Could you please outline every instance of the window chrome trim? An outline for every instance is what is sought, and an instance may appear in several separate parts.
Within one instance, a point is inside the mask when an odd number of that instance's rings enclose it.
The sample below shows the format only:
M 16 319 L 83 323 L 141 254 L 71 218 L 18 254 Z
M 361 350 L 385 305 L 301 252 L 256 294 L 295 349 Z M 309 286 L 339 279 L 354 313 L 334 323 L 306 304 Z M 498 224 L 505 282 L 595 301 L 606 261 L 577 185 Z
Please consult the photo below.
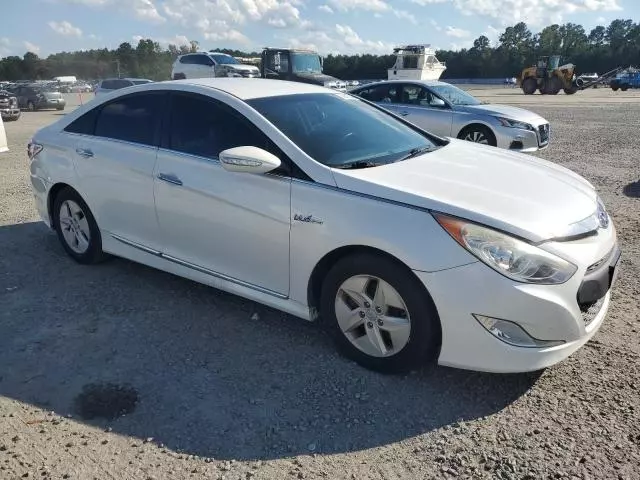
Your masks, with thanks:
M 105 141 L 114 142 L 125 145 L 153 150 L 158 150 L 159 147 L 147 144 L 133 142 L 114 138 L 95 135 L 86 134 L 73 132 L 69 132 L 63 129 L 62 133 L 75 136 L 82 137 L 93 140 L 100 140 Z
M 235 278 L 197 265 L 163 253 L 145 246 L 139 243 L 127 239 L 116 234 L 110 233 L 111 237 L 124 244 L 161 258 L 173 263 L 228 282 L 282 299 L 289 299 L 288 295 L 282 294 L 278 292 L 241 280 Z

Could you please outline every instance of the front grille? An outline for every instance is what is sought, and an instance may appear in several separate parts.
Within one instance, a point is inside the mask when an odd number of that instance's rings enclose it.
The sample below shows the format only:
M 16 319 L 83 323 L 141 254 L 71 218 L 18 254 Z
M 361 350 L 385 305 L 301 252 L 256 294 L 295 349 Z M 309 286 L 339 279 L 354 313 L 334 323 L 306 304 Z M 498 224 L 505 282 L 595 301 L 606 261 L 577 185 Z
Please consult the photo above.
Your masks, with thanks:
M 604 303 L 606 297 L 603 297 L 593 303 L 580 305 L 580 309 L 581 311 L 584 324 L 587 326 L 594 320 L 600 311 Z
M 544 144 L 548 143 L 549 139 L 549 124 L 543 124 L 538 127 L 539 134 L 540 140 L 540 144 Z

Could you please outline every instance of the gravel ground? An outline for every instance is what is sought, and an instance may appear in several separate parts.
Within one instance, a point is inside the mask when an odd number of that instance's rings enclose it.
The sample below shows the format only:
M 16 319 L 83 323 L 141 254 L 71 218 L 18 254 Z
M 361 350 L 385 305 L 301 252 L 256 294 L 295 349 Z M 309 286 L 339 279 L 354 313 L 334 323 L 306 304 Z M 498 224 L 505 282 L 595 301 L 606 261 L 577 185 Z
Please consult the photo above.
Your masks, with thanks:
M 640 479 L 640 343 L 638 339 L 640 252 L 640 93 L 590 90 L 566 97 L 526 97 L 510 89 L 481 90 L 483 100 L 525 104 L 551 121 L 554 144 L 539 155 L 577 171 L 596 184 L 616 223 L 624 255 L 610 313 L 597 336 L 567 361 L 536 375 L 491 375 L 434 367 L 405 376 L 385 376 L 366 371 L 338 356 L 329 340 L 313 325 L 228 294 L 119 259 L 94 267 L 78 266 L 65 255 L 54 234 L 38 222 L 29 187 L 25 144 L 36 129 L 56 119 L 56 112 L 24 113 L 19 122 L 6 124 L 11 152 L 0 156 L 0 479 L 28 478 L 117 479 L 404 479 L 457 478 L 537 479 L 542 478 Z

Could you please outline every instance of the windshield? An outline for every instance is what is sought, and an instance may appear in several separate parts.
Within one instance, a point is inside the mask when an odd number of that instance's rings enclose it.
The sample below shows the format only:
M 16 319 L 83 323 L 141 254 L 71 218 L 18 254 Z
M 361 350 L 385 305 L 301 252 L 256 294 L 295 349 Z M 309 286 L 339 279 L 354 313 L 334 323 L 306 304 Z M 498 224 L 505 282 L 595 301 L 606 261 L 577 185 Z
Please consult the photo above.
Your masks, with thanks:
M 231 56 L 218 54 L 213 54 L 209 56 L 217 63 L 220 64 L 239 64 L 240 62 L 235 58 Z
M 316 54 L 306 53 L 292 53 L 292 64 L 294 73 L 322 73 L 322 69 L 320 61 L 320 57 Z
M 316 93 L 318 94 L 298 94 L 260 98 L 247 101 L 250 105 L 263 115 L 309 156 L 321 163 L 331 167 L 342 168 L 367 167 L 390 163 L 401 160 L 416 152 L 434 148 L 438 146 L 426 136 L 412 129 L 389 114 L 379 110 L 359 99 L 346 94 Z
M 454 105 L 479 105 L 482 103 L 474 97 L 462 90 L 452 85 L 434 85 L 428 87 L 438 95 Z

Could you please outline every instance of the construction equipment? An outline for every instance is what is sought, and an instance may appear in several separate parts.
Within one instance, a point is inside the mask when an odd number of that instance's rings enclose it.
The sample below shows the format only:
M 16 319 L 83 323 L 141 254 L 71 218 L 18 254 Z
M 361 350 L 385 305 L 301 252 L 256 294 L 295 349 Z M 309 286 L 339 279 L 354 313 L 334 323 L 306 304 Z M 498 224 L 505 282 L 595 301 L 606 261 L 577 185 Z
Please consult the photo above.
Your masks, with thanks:
M 543 94 L 558 94 L 562 89 L 567 94 L 573 94 L 580 89 L 574 82 L 575 78 L 574 72 L 576 67 L 570 63 L 560 66 L 560 56 L 558 55 L 540 57 L 536 65 L 523 69 L 519 79 L 519 83 L 524 93 L 528 95 L 533 94 L 538 90 Z
M 640 88 L 640 70 L 632 67 L 629 67 L 616 75 L 609 83 L 610 88 L 614 91 L 620 90 L 625 91 L 630 88 Z

